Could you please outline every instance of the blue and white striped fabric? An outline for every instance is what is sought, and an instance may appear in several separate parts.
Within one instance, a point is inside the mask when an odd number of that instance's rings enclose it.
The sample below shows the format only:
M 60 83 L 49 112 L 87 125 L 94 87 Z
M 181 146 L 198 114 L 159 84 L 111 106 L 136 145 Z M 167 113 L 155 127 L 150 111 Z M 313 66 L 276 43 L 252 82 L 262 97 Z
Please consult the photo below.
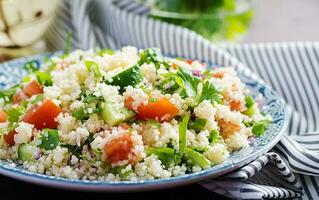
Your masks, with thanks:
M 261 44 L 230 46 L 223 47 L 230 54 L 218 49 L 200 36 L 186 29 L 148 18 L 149 9 L 131 0 L 119 0 L 113 3 L 109 0 L 65 0 L 58 11 L 57 16 L 45 37 L 48 47 L 54 50 L 64 49 L 65 43 L 66 32 L 72 32 L 72 47 L 84 49 L 99 47 L 107 47 L 115 50 L 126 45 L 131 45 L 139 48 L 160 47 L 165 55 L 182 57 L 195 58 L 208 63 L 215 63 L 221 66 L 233 66 L 249 74 L 260 77 L 269 85 L 282 95 L 286 101 L 289 118 L 288 130 L 284 137 L 271 152 L 262 156 L 255 161 L 228 175 L 214 180 L 208 180 L 202 183 L 203 187 L 231 198 L 242 199 L 264 199 L 268 198 L 303 199 L 319 199 L 319 100 L 318 96 L 319 88 L 319 43 L 293 43 Z

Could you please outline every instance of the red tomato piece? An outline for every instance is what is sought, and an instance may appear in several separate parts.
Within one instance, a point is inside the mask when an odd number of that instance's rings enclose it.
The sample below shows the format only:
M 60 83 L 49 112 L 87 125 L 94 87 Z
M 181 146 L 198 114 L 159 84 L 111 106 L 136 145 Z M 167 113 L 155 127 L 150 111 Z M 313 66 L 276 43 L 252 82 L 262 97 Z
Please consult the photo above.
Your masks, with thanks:
M 15 145 L 14 136 L 16 134 L 15 130 L 13 130 L 7 134 L 4 134 L 3 137 L 4 140 L 8 145 L 13 146 Z
M 19 90 L 20 91 L 16 91 L 16 92 L 13 96 L 13 98 L 12 96 L 13 102 L 14 104 L 18 104 L 22 102 L 22 101 L 27 99 L 28 97 L 23 91 Z
M 7 118 L 7 116 L 5 112 L 1 110 L 0 111 L 0 124 L 2 122 L 6 122 Z
M 221 134 L 224 139 L 228 138 L 236 132 L 240 131 L 240 129 L 241 129 L 239 125 L 231 123 L 232 122 L 227 122 L 223 120 L 218 120 L 218 124 L 220 127 L 220 132 Z
M 23 91 L 26 95 L 31 96 L 38 94 L 44 93 L 43 92 L 43 88 L 37 81 L 33 80 L 31 82 L 24 86 Z
M 193 60 L 188 59 L 184 61 L 190 65 L 193 63 Z
M 164 98 L 160 99 L 158 99 L 158 100 L 154 102 L 150 102 L 146 105 L 143 105 L 143 104 L 138 107 L 138 112 L 136 116 L 137 119 L 142 120 L 150 119 L 154 119 L 158 121 L 169 121 L 175 117 L 178 113 L 179 110 L 178 110 L 174 104 L 173 104 L 168 100 Z
M 41 130 L 45 128 L 49 128 L 53 129 L 57 127 L 57 123 L 55 119 L 62 110 L 59 106 L 52 102 L 51 100 L 47 99 L 40 105 L 35 106 L 28 109 L 22 120 L 23 121 L 27 123 L 34 124 L 35 128 L 39 130 Z
M 133 110 L 132 104 L 134 100 L 132 97 L 127 97 L 129 98 L 125 99 L 124 103 L 125 107 L 129 109 L 129 110 Z
M 222 79 L 224 75 L 224 72 L 217 72 L 213 74 L 213 77 L 216 78 Z
M 129 134 L 124 134 L 114 139 L 107 143 L 104 147 L 105 159 L 110 163 L 116 163 L 120 161 L 127 160 L 129 160 L 129 155 L 133 146 L 133 143 Z
M 235 100 L 231 100 L 233 101 L 230 101 L 229 106 L 230 104 L 230 109 L 233 111 L 240 111 L 240 101 Z

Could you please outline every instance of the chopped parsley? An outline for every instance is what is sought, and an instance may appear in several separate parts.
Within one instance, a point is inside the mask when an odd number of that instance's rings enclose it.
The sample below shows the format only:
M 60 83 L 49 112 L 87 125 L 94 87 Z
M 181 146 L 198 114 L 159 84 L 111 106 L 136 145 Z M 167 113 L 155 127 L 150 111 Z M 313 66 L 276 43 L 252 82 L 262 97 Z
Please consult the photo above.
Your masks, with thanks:
M 262 120 L 260 121 L 255 123 L 252 127 L 252 132 L 255 136 L 259 136 L 263 135 L 266 130 L 267 126 L 272 122 L 269 120 Z
M 42 149 L 48 150 L 52 150 L 54 149 L 58 146 L 59 142 L 59 135 L 58 130 L 54 129 L 43 129 L 41 133 L 40 140 L 41 140 L 41 144 L 38 146 Z
M 96 78 L 101 78 L 102 76 L 101 72 L 97 63 L 93 61 L 85 61 L 85 63 L 86 67 L 89 72 L 93 71 L 94 74 Z

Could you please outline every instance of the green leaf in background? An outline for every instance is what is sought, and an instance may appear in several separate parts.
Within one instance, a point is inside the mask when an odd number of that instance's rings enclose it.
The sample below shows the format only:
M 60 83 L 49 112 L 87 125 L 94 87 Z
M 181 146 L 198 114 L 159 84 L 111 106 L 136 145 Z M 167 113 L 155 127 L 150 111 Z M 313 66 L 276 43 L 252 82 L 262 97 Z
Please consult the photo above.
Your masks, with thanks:
M 177 25 L 183 26 L 196 32 L 213 41 L 219 41 L 224 40 L 235 41 L 246 32 L 254 15 L 254 12 L 250 1 L 226 0 L 139 0 L 154 8 L 151 11 L 151 15 L 155 18 Z

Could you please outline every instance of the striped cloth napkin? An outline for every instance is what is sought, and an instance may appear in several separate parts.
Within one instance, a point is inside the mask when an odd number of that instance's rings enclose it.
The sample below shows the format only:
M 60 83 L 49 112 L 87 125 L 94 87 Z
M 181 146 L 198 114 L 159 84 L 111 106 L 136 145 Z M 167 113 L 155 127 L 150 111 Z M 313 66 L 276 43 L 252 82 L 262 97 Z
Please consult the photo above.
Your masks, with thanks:
M 45 37 L 48 47 L 52 50 L 64 49 L 66 34 L 72 31 L 72 47 L 84 49 L 98 47 L 116 49 L 126 45 L 131 45 L 139 48 L 156 47 L 161 48 L 164 55 L 197 59 L 209 63 L 215 63 L 220 66 L 231 66 L 261 78 L 281 95 L 287 103 L 288 117 L 288 128 L 285 135 L 272 151 L 266 154 L 249 164 L 225 176 L 200 183 L 205 188 L 231 198 L 238 199 L 264 199 L 268 198 L 305 199 L 319 199 L 319 101 L 318 97 L 319 87 L 319 43 L 293 43 L 261 44 L 230 46 L 224 47 L 225 51 L 218 49 L 211 43 L 195 33 L 186 29 L 158 21 L 148 17 L 150 9 L 132 0 L 119 0 L 115 2 L 108 0 L 64 0 L 59 9 L 57 15 Z

